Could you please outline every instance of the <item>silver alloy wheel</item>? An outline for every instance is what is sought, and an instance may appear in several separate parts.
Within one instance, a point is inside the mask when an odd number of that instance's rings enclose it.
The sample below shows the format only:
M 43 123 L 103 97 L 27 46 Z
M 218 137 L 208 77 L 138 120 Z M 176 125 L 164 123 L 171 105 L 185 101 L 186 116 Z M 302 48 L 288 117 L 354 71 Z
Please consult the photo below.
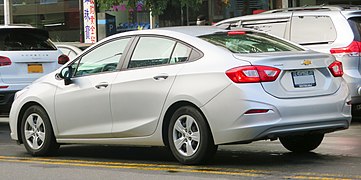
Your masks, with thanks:
M 27 117 L 24 128 L 24 133 L 26 141 L 26 142 L 33 150 L 37 150 L 41 148 L 43 146 L 45 139 L 45 127 L 43 119 L 38 115 L 38 114 L 35 113 L 31 114 Z
M 173 142 L 175 147 L 180 154 L 188 157 L 194 155 L 197 151 L 200 145 L 201 136 L 200 135 L 200 130 L 198 125 L 194 118 L 188 115 L 181 115 L 176 121 L 173 128 Z

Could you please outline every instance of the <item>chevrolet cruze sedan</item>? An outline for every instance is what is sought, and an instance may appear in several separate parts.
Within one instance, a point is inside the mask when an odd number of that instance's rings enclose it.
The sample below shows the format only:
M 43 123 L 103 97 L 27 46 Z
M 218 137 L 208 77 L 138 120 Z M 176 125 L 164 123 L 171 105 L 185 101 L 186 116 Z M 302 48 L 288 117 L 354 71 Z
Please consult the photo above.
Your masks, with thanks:
M 31 155 L 40 156 L 54 152 L 62 144 L 77 143 L 152 146 L 167 146 L 179 162 L 186 164 L 196 164 L 206 162 L 216 151 L 218 145 L 249 143 L 253 141 L 279 138 L 284 147 L 293 152 L 308 152 L 318 147 L 326 133 L 348 128 L 350 123 L 350 98 L 347 86 L 343 78 L 342 63 L 335 60 L 333 56 L 308 50 L 290 42 L 257 31 L 242 29 L 229 31 L 211 27 L 177 27 L 166 29 L 135 31 L 118 34 L 104 39 L 86 50 L 79 56 L 58 70 L 40 79 L 16 94 L 10 115 L 11 138 L 23 144 Z

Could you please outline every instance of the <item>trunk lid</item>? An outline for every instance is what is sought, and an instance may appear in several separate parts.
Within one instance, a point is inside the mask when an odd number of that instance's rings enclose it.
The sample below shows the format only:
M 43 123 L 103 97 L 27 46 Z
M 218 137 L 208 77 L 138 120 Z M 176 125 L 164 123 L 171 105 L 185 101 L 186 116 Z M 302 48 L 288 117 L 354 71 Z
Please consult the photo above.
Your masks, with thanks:
M 339 88 L 341 84 L 342 78 L 335 78 L 331 73 L 328 67 L 331 63 L 335 61 L 334 57 L 331 55 L 318 53 L 310 51 L 297 52 L 299 53 L 289 52 L 278 52 L 257 54 L 259 53 L 251 54 L 233 54 L 238 59 L 247 61 L 254 65 L 260 65 L 274 67 L 280 69 L 281 73 L 275 81 L 271 82 L 262 82 L 263 89 L 268 93 L 278 98 L 297 98 L 317 96 L 327 95 L 335 93 Z

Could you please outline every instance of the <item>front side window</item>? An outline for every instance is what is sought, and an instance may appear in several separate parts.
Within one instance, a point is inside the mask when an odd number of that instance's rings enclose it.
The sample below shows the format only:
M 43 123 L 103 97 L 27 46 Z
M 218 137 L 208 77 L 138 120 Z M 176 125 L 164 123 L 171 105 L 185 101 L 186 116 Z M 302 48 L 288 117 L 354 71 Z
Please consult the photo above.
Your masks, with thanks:
M 173 50 L 176 43 L 175 41 L 168 39 L 157 37 L 141 37 L 139 40 L 135 49 L 129 63 L 128 68 L 135 68 L 151 66 L 155 66 L 164 64 L 168 64 L 170 61 L 171 55 Z
M 223 47 L 234 53 L 241 53 L 245 54 L 252 53 L 275 52 L 286 51 L 303 51 L 304 49 L 285 41 L 275 37 L 262 33 L 253 32 L 237 31 L 233 31 L 229 32 L 219 33 L 202 36 L 200 38 L 209 42 L 215 45 Z
M 95 49 L 83 56 L 80 61 L 75 76 L 81 76 L 111 71 L 115 71 L 117 66 L 124 51 L 130 39 L 131 38 L 126 38 L 124 39 L 120 39 L 112 41 L 95 48 Z

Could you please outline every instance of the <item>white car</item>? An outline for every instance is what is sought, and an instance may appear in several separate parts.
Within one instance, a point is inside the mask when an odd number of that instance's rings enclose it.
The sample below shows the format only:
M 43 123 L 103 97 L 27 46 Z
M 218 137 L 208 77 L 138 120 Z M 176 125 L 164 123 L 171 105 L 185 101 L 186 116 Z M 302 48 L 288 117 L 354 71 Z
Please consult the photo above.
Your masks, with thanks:
M 0 118 L 4 118 L 9 116 L 10 109 L 15 93 L 16 92 L 22 89 L 38 78 L 57 69 L 70 60 L 66 55 L 62 55 L 61 51 L 56 48 L 54 44 L 50 41 L 48 32 L 44 30 L 35 28 L 30 26 L 25 26 L 14 25 L 10 26 L 0 26 Z
M 304 49 L 300 46 L 263 33 L 244 29 L 231 31 L 210 27 L 180 27 L 174 28 L 126 32 L 109 37 L 96 44 L 62 68 L 38 80 L 28 87 L 17 93 L 10 113 L 11 138 L 23 144 L 30 154 L 36 156 L 52 153 L 62 144 L 75 143 L 159 146 L 168 146 L 177 160 L 185 164 L 197 164 L 208 160 L 216 151 L 218 145 L 250 142 L 260 140 L 280 138 L 282 144 L 288 149 L 295 152 L 306 152 L 317 148 L 322 141 L 325 133 L 348 128 L 350 123 L 350 98 L 347 86 L 343 78 L 342 63 L 335 60 L 333 56 Z
M 259 14 L 243 16 L 227 19 L 215 24 L 215 26 L 229 29 L 233 27 L 251 28 L 272 34 L 285 39 L 295 42 L 312 50 L 335 55 L 336 59 L 343 63 L 344 73 L 343 77 L 347 82 L 352 99 L 353 115 L 361 116 L 361 65 L 360 61 L 361 55 L 361 10 L 360 6 L 353 6 L 349 5 L 339 6 L 313 6 L 278 9 L 271 10 Z

